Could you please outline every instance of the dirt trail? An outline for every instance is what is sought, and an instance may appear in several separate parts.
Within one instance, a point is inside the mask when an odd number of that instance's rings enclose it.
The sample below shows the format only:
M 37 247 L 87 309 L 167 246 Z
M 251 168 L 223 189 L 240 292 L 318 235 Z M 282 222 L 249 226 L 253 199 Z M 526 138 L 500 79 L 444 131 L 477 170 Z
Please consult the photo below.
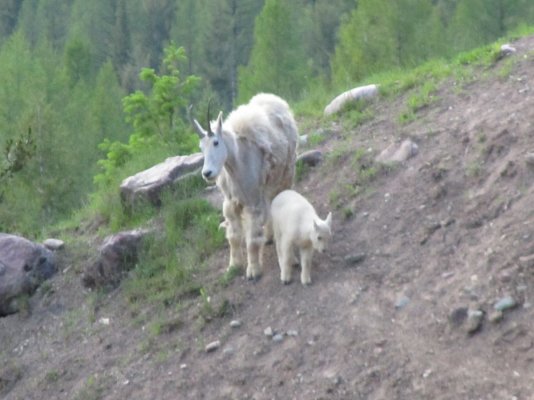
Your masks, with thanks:
M 503 59 L 490 69 L 479 70 L 471 84 L 450 81 L 436 95 L 436 102 L 418 111 L 416 120 L 404 125 L 397 121 L 405 106 L 402 99 L 374 103 L 374 119 L 346 133 L 334 122 L 323 148 L 332 153 L 341 144 L 377 154 L 391 143 L 409 137 L 420 146 L 418 156 L 379 174 L 364 193 L 354 198 L 346 188 L 355 187 L 355 164 L 350 155 L 312 171 L 297 186 L 325 216 L 333 199 L 342 206 L 334 211 L 335 240 L 328 253 L 315 257 L 311 287 L 301 287 L 296 269 L 292 285 L 281 285 L 273 245 L 267 249 L 265 275 L 255 284 L 238 277 L 223 291 L 211 293 L 213 305 L 229 302 L 231 314 L 202 325 L 197 318 L 200 305 L 184 306 L 181 326 L 155 338 L 125 315 L 120 290 L 113 292 L 91 321 L 81 325 L 75 315 L 90 313 L 86 294 L 79 291 L 79 276 L 67 273 L 55 278 L 52 292 L 31 301 L 35 310 L 30 317 L 12 316 L 0 320 L 1 359 L 9 358 L 0 373 L 0 389 L 10 399 L 327 399 L 534 399 L 534 324 L 532 301 L 534 294 L 534 263 L 524 257 L 534 254 L 534 167 L 525 160 L 534 145 L 534 36 L 512 44 L 517 49 L 512 62 Z M 226 267 L 226 248 L 214 257 L 207 280 L 215 281 Z M 500 321 L 493 304 L 509 295 L 518 303 L 514 309 L 504 311 Z M 473 333 L 466 332 L 472 320 L 467 310 L 482 312 L 481 321 Z M 206 354 L 204 345 L 219 339 L 221 348 Z M 282 335 L 274 339 L 265 335 L 267 327 Z M 101 317 L 110 317 L 110 326 L 98 322 Z M 230 320 L 240 320 L 240 327 L 230 327 Z

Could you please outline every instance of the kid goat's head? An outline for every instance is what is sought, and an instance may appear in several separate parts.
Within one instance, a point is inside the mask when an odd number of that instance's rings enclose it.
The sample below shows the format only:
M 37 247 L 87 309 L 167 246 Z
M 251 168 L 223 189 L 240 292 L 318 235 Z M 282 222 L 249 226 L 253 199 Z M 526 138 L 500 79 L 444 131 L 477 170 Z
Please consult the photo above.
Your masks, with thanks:
M 313 247 L 317 252 L 323 253 L 326 247 L 329 243 L 332 236 L 331 227 L 332 217 L 332 213 L 330 212 L 327 217 L 324 221 L 317 217 L 314 220 L 314 228 L 311 239 L 312 241 Z
M 207 182 L 214 182 L 221 172 L 227 157 L 227 149 L 222 139 L 222 111 L 220 112 L 216 121 L 212 124 L 210 120 L 210 113 L 209 106 L 208 104 L 207 121 L 207 130 L 204 130 L 198 121 L 191 116 L 191 105 L 188 110 L 189 117 L 195 131 L 200 136 L 200 148 L 204 156 L 204 162 L 202 170 L 202 176 Z

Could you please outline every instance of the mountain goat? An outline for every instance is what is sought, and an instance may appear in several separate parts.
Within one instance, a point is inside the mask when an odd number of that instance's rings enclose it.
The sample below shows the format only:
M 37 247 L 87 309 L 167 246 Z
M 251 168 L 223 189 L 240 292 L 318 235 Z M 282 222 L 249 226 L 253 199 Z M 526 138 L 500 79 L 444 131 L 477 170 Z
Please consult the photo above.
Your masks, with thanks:
M 331 229 L 332 213 L 328 214 L 327 218 L 323 220 L 318 217 L 314 208 L 305 197 L 292 190 L 285 190 L 277 195 L 272 201 L 270 211 L 281 275 L 282 282 L 288 284 L 291 279 L 291 268 L 295 255 L 295 250 L 299 250 L 301 269 L 301 284 L 306 285 L 311 284 L 311 270 L 312 258 L 314 250 L 322 253 L 332 237 Z
M 253 97 L 248 104 L 242 105 L 229 114 L 224 123 L 220 112 L 216 121 L 209 123 L 206 132 L 196 119 L 191 119 L 194 128 L 200 137 L 200 145 L 204 158 L 202 177 L 209 182 L 216 182 L 224 197 L 223 204 L 224 225 L 230 249 L 229 268 L 233 266 L 240 267 L 244 266 L 242 244 L 246 245 L 247 261 L 246 276 L 250 279 L 261 277 L 265 239 L 264 226 L 268 225 L 269 209 L 271 201 L 279 192 L 292 186 L 295 170 L 298 130 L 292 113 L 286 101 L 272 94 L 261 93 Z

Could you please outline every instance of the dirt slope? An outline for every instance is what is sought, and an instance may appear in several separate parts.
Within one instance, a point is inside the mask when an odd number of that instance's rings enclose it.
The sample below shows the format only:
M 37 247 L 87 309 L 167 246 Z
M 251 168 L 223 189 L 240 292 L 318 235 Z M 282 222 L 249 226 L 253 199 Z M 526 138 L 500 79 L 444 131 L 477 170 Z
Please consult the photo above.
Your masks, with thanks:
M 7 399 L 423 399 L 534 399 L 534 326 L 532 299 L 534 292 L 534 262 L 527 258 L 534 253 L 534 166 L 528 165 L 526 154 L 534 151 L 534 36 L 512 44 L 517 48 L 510 74 L 503 74 L 504 60 L 490 69 L 477 71 L 477 78 L 467 85 L 449 80 L 436 95 L 436 101 L 418 112 L 415 122 L 401 125 L 398 121 L 406 99 L 378 102 L 372 106 L 376 117 L 358 128 L 344 130 L 334 122 L 323 148 L 333 154 L 341 148 L 370 150 L 375 155 L 390 144 L 409 137 L 419 145 L 419 155 L 384 172 L 357 198 L 349 195 L 357 180 L 352 155 L 345 154 L 311 172 L 296 187 L 312 201 L 323 217 L 334 202 L 342 206 L 334 210 L 335 239 L 328 254 L 316 256 L 311 287 L 301 287 L 294 269 L 294 284 L 281 285 L 273 246 L 268 247 L 264 277 L 254 284 L 237 277 L 228 287 L 209 293 L 212 307 L 228 302 L 231 314 L 206 323 L 198 317 L 203 301 L 184 302 L 179 319 L 158 336 L 129 316 L 119 289 L 109 295 L 95 313 L 91 304 L 91 296 L 81 290 L 77 265 L 66 258 L 66 271 L 52 281 L 51 288 L 32 299 L 30 316 L 17 315 L 0 319 L 0 393 Z M 214 257 L 205 280 L 214 283 L 224 270 L 228 257 L 226 248 Z M 510 295 L 518 304 L 498 319 L 493 304 Z M 475 333 L 468 333 L 468 309 L 482 312 L 482 321 Z M 206 344 L 219 339 L 221 346 L 211 354 L 204 351 Z M 263 333 L 269 327 L 281 336 L 274 340 Z M 240 320 L 240 327 L 230 327 L 230 320 Z

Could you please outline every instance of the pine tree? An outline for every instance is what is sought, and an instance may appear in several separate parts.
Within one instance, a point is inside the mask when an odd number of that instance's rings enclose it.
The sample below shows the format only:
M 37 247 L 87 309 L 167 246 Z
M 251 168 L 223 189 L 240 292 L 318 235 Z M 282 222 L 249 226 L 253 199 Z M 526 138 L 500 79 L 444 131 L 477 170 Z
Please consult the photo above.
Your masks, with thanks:
M 267 0 L 261 13 L 257 18 L 254 33 L 254 45 L 248 65 L 239 70 L 239 86 L 238 97 L 241 102 L 245 102 L 254 94 L 260 91 L 272 92 L 283 97 L 296 99 L 304 87 L 308 74 L 302 43 L 298 39 L 297 19 L 294 15 L 294 10 L 290 3 L 280 0 Z
M 16 26 L 19 12 L 21 8 L 23 1 L 21 0 L 4 0 L 0 9 L 0 43 L 2 39 L 10 35 L 14 30 Z

